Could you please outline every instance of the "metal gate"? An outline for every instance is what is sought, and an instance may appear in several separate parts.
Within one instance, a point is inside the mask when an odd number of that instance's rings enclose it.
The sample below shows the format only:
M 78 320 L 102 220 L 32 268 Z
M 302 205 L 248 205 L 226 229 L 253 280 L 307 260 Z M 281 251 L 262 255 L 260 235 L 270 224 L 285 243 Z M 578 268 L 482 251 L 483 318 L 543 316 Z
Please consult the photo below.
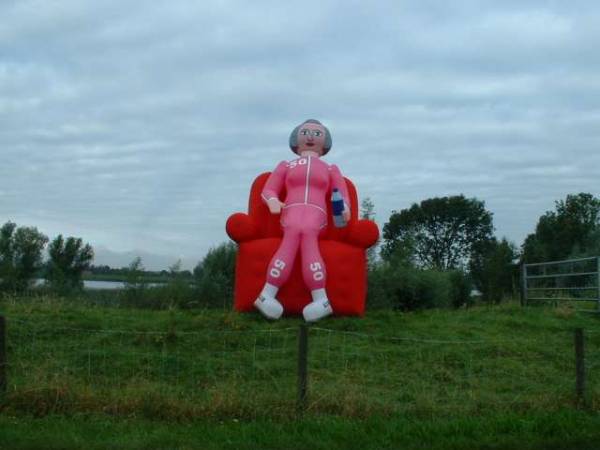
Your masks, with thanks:
M 600 257 L 589 257 L 576 259 L 528 264 L 522 264 L 522 292 L 524 304 L 532 304 L 540 302 L 551 302 L 555 304 L 564 303 L 573 304 L 579 310 L 594 312 L 600 312 Z

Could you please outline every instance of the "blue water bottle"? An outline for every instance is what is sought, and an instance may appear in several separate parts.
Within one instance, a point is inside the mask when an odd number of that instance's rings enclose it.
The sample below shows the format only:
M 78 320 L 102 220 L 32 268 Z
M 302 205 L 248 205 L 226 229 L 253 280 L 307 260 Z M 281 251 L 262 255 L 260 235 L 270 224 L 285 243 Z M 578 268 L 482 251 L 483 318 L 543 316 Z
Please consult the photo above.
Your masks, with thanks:
M 332 196 L 331 200 L 332 202 L 332 207 L 333 219 L 335 227 L 341 228 L 346 226 L 346 222 L 343 216 L 344 208 L 344 203 L 343 198 L 337 188 L 333 188 Z

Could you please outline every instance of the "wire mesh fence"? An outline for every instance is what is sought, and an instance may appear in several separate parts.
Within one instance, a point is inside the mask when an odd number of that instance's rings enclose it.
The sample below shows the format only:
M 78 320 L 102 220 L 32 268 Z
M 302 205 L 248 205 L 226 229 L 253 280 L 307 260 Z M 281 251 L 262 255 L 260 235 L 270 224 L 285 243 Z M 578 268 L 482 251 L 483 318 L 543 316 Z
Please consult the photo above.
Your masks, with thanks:
M 297 327 L 256 330 L 209 330 L 194 332 L 168 330 L 164 332 L 57 327 L 14 319 L 7 328 L 6 342 L 8 367 L 7 404 L 10 409 L 36 414 L 55 412 L 99 411 L 115 414 L 130 414 L 161 418 L 289 416 L 296 413 L 298 391 L 299 334 Z M 308 393 L 305 409 L 309 412 L 361 416 L 377 413 L 404 413 L 421 415 L 475 413 L 486 411 L 552 409 L 575 405 L 575 362 L 572 332 L 563 330 L 537 340 L 505 339 L 430 339 L 425 336 L 393 336 L 331 329 L 314 326 L 309 328 L 307 357 Z M 586 332 L 585 366 L 587 377 L 586 397 L 593 408 L 600 406 L 600 332 Z
M 533 407 L 545 408 L 572 402 L 574 381 L 572 339 L 565 334 L 563 346 L 550 348 L 543 345 L 530 344 L 525 348 L 518 341 L 440 340 L 388 337 L 348 332 L 340 334 L 341 347 L 332 352 L 330 343 L 332 336 L 340 333 L 331 330 L 313 329 L 312 334 L 321 335 L 320 339 L 311 337 L 311 380 L 313 404 L 319 410 L 319 404 L 342 408 L 357 408 L 368 412 L 375 406 L 390 412 L 429 414 L 475 413 L 484 410 L 527 409 Z M 337 402 L 340 397 L 347 398 L 345 402 Z
M 41 404 L 17 405 L 26 409 L 39 407 L 58 411 L 76 406 L 113 412 L 134 412 L 141 408 L 152 415 L 241 415 L 250 416 L 262 414 L 258 405 L 268 405 L 272 408 L 286 410 L 294 405 L 296 381 L 296 328 L 277 329 L 249 332 L 239 331 L 159 332 L 42 327 L 36 326 L 26 321 L 14 321 L 8 328 L 8 394 L 13 404 L 41 398 Z

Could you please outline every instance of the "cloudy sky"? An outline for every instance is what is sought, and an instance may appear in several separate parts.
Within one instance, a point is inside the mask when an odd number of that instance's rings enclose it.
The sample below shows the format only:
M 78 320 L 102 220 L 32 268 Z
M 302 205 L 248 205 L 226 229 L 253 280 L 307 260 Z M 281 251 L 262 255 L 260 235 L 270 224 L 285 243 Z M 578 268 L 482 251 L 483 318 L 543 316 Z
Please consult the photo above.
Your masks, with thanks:
M 293 156 L 286 144 L 290 130 L 306 118 L 320 118 L 332 131 L 334 146 L 326 158 L 356 183 L 360 198 L 371 197 L 381 226 L 392 213 L 429 197 L 459 194 L 482 199 L 494 216 L 497 237 L 506 236 L 519 246 L 540 215 L 554 207 L 554 201 L 583 190 L 600 196 L 600 55 L 600 3 L 589 1 L 303 1 L 163 1 L 143 2 L 62 0 L 1 0 L 0 9 L 0 220 L 35 226 L 52 238 L 60 233 L 82 237 L 96 248 L 100 264 L 121 253 L 123 266 L 134 252 L 147 254 L 146 266 L 152 269 L 181 257 L 188 268 L 196 264 L 209 248 L 227 240 L 224 223 L 231 213 L 246 210 L 249 187 L 256 175 Z

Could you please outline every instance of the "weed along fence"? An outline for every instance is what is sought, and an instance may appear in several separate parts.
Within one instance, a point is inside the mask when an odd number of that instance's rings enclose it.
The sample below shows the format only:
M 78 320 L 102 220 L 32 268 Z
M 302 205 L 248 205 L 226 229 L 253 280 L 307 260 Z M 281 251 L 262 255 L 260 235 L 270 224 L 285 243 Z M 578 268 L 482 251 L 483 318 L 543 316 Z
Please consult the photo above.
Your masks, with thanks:
M 304 325 L 283 328 L 281 323 L 259 330 L 220 330 L 185 332 L 172 328 L 161 332 L 57 327 L 15 319 L 2 322 L 0 385 L 4 391 L 2 407 L 5 411 L 33 414 L 96 412 L 164 419 L 203 417 L 224 418 L 285 417 L 297 414 L 326 413 L 354 417 L 390 413 L 447 414 L 561 408 L 581 404 L 598 408 L 600 404 L 600 333 L 563 331 L 533 339 L 478 340 L 460 339 L 430 339 L 420 336 L 390 336 Z
M 572 304 L 578 309 L 593 312 L 600 312 L 600 257 L 585 258 L 530 264 L 523 264 L 522 269 L 522 284 L 523 300 L 525 304 L 533 304 L 541 302 L 563 303 Z

